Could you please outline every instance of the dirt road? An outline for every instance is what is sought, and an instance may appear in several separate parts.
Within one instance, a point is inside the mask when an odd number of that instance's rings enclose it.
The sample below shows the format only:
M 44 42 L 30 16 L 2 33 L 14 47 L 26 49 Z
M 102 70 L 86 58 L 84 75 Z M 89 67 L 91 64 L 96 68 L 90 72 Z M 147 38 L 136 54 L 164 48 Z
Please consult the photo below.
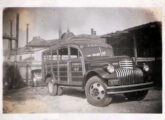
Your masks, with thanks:
M 61 96 L 52 96 L 48 95 L 47 90 L 47 88 L 43 87 L 28 87 L 17 90 L 11 91 L 4 95 L 3 105 L 3 109 L 4 113 L 67 113 L 74 113 L 72 112 L 79 113 L 161 113 L 162 111 L 162 92 L 159 90 L 151 89 L 145 99 L 141 101 L 127 101 L 124 97 L 123 95 L 113 95 L 113 99 L 112 103 L 108 106 L 104 107 L 96 107 L 89 104 L 88 103 L 85 97 L 85 96 L 84 92 L 71 89 L 65 89 L 63 95 Z

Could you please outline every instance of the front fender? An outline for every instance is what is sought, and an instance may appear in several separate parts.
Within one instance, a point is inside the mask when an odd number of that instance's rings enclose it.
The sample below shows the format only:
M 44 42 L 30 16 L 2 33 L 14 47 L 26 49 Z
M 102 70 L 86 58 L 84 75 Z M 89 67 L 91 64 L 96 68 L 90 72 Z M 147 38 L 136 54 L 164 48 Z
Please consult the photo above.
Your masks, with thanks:
M 102 68 L 96 68 L 98 69 L 94 69 L 89 71 L 85 74 L 84 80 L 85 78 L 85 84 L 86 82 L 90 77 L 95 76 L 95 75 L 99 77 L 103 80 L 105 80 L 117 78 L 117 76 L 115 72 L 114 73 L 110 73 L 105 70 Z

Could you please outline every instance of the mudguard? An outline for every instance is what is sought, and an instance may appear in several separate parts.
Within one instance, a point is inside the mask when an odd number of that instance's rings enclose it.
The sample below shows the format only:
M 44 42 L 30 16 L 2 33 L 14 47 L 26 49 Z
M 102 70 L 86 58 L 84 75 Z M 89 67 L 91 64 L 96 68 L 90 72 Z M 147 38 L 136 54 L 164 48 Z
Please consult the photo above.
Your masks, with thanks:
M 52 73 L 54 72 L 50 72 L 46 75 L 45 80 L 45 82 L 48 83 L 50 81 L 48 80 L 52 80 L 53 84 L 56 84 L 57 82 L 57 81 L 54 74 Z M 47 79 L 47 78 L 51 78 L 51 79 Z
M 87 72 L 86 73 L 84 78 L 85 80 L 84 85 L 88 79 L 88 75 L 89 77 L 92 73 L 92 76 L 95 75 L 99 76 L 101 79 L 106 80 L 113 79 L 117 78 L 116 72 L 112 73 L 107 72 L 104 68 L 96 68 L 98 69 L 94 69 Z

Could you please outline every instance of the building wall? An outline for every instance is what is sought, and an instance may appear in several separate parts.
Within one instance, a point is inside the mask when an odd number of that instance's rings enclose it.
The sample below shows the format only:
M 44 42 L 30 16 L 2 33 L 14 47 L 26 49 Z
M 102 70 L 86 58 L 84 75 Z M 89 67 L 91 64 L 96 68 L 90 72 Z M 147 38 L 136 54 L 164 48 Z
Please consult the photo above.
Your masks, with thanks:
M 23 54 L 13 55 L 9 56 L 9 58 L 11 62 L 18 61 L 16 62 L 21 62 L 29 58 L 33 58 L 34 54 L 33 56 L 33 53 L 25 53 L 27 54 Z
M 4 56 L 4 62 L 7 61 L 9 63 L 17 66 L 19 70 L 21 77 L 22 75 L 23 82 L 27 83 L 28 85 L 32 84 L 32 70 L 39 69 L 41 69 L 42 53 L 45 49 L 46 48 L 33 48 L 33 52 L 23 53 L 23 52 L 16 55 Z
M 134 57 L 134 39 L 136 39 L 137 57 L 143 59 L 139 61 L 137 61 L 139 65 L 145 63 L 149 65 L 151 69 L 152 73 L 152 78 L 155 82 L 155 85 L 159 87 L 162 87 L 162 38 L 161 23 L 159 22 L 153 22 L 155 23 L 144 24 L 146 25 L 139 26 L 125 30 L 121 31 L 121 33 L 114 33 L 113 35 L 105 37 L 108 44 L 112 45 L 114 49 L 115 53 L 115 55 L 127 55 L 131 57 Z M 124 33 L 124 31 L 127 31 L 127 33 Z

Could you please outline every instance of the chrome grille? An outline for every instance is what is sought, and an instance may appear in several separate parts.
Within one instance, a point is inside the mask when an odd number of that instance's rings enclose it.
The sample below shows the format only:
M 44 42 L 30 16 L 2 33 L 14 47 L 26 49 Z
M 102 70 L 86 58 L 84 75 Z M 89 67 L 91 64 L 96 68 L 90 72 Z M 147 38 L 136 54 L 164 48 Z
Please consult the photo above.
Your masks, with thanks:
M 121 68 L 126 69 L 133 69 L 133 62 L 130 60 L 124 60 L 119 62 Z
M 126 85 L 133 84 L 142 83 L 143 81 L 143 74 L 141 70 L 139 69 L 134 70 L 130 69 L 116 69 L 117 78 L 119 78 L 119 85 Z

